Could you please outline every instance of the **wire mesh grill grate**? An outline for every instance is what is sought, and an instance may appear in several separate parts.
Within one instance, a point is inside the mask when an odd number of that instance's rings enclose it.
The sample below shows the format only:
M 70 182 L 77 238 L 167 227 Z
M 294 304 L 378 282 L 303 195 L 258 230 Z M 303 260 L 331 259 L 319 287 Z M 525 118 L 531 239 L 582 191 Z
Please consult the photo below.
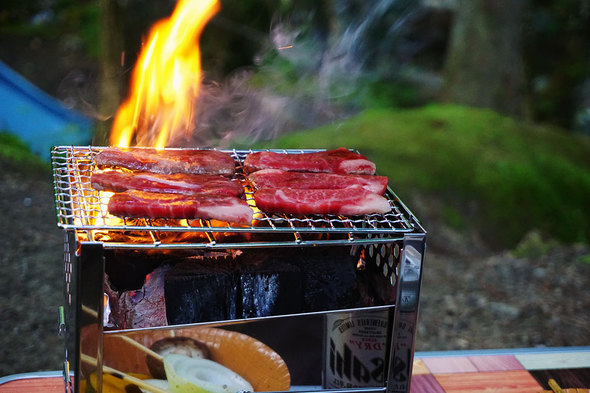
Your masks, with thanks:
M 257 211 L 251 226 L 238 226 L 230 223 L 211 220 L 194 220 L 119 218 L 108 214 L 106 207 L 111 194 L 93 189 L 90 181 L 92 174 L 96 169 L 95 156 L 105 147 L 87 146 L 57 146 L 52 149 L 52 159 L 54 182 L 54 190 L 58 225 L 67 230 L 76 230 L 79 241 L 100 241 L 105 243 L 105 247 L 206 247 L 257 247 L 330 244 L 371 243 L 387 242 L 420 229 L 416 219 L 390 188 L 386 194 L 392 209 L 390 213 L 359 216 L 314 215 L 298 217 L 288 215 L 266 214 L 257 209 L 254 201 L 253 190 L 243 171 L 243 163 L 246 156 L 255 150 L 220 150 L 234 157 L 237 178 L 243 186 L 247 203 Z M 320 150 L 272 150 L 292 154 Z

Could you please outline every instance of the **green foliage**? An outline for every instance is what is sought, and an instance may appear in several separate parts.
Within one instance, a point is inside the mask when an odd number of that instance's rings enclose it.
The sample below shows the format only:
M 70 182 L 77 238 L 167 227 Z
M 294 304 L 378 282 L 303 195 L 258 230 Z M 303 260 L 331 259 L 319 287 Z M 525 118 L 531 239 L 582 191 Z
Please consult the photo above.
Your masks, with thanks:
M 37 36 L 46 39 L 55 39 L 67 37 L 69 42 L 81 42 L 89 55 L 97 57 L 99 53 L 99 39 L 100 11 L 98 2 L 87 0 L 83 1 L 75 0 L 60 0 L 50 5 L 42 1 L 22 1 L 8 0 L 11 4 L 0 15 L 0 33 L 6 33 L 30 37 Z M 45 14 L 47 17 L 38 17 Z
M 28 146 L 26 146 L 16 135 L 4 131 L 0 131 L 0 164 L 6 171 L 10 171 L 13 168 L 18 168 L 25 171 L 25 173 L 46 175 L 50 169 L 49 164 L 45 162 L 38 156 L 31 152 Z
M 380 172 L 390 177 L 390 183 L 403 200 L 409 197 L 416 191 L 439 196 L 446 204 L 441 215 L 454 227 L 465 226 L 466 230 L 475 229 L 487 236 L 490 242 L 498 245 L 513 246 L 527 233 L 534 229 L 565 242 L 590 241 L 590 211 L 587 207 L 590 193 L 590 141 L 582 137 L 572 136 L 552 128 L 532 125 L 501 116 L 492 111 L 447 105 L 429 105 L 422 108 L 396 111 L 385 109 L 371 110 L 342 123 L 288 135 L 272 143 L 272 147 L 309 148 L 334 148 L 342 146 L 357 149 L 376 162 Z M 461 211 L 461 218 L 456 215 L 453 211 Z

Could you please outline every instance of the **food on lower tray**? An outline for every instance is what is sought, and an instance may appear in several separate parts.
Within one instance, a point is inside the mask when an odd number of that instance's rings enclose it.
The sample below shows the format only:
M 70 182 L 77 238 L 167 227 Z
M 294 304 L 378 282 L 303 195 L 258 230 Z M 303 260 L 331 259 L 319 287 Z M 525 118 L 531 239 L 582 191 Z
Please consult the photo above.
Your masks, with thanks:
M 151 374 L 154 378 L 161 379 L 165 379 L 166 375 L 164 366 L 163 357 L 172 354 L 182 355 L 191 358 L 211 359 L 211 354 L 206 344 L 193 338 L 180 336 L 173 336 L 164 338 L 157 341 L 152 344 L 148 349 L 159 355 L 158 357 L 152 355 L 148 353 L 146 356 L 146 363 Z
M 169 354 L 164 357 L 164 363 L 166 376 L 172 392 L 177 393 L 234 393 L 242 391 L 250 392 L 254 390 L 252 386 L 248 381 L 238 374 L 230 369 L 218 363 L 208 359 L 196 358 L 191 358 L 183 355 L 173 354 Z
M 177 379 L 165 368 L 165 375 L 168 381 L 151 375 L 146 363 L 146 357 L 155 342 L 169 338 L 194 339 L 206 345 L 210 352 L 210 360 L 198 359 L 179 354 L 156 355 L 164 362 L 172 363 L 172 374 L 179 374 L 182 379 L 190 381 L 206 370 L 205 374 L 211 382 L 218 382 L 222 385 L 232 381 L 242 383 L 248 381 L 242 387 L 232 386 L 232 393 L 243 390 L 260 392 L 269 391 L 289 391 L 291 378 L 287 364 L 280 355 L 264 343 L 248 335 L 230 330 L 197 326 L 192 326 L 172 329 L 158 329 L 127 331 L 123 336 L 119 334 L 104 334 L 104 351 L 103 364 L 128 375 L 142 375 L 141 379 L 151 385 L 157 384 L 171 392 L 181 391 L 172 386 Z M 82 363 L 83 369 L 89 374 L 95 370 L 90 364 Z M 192 392 L 200 384 L 194 383 L 183 392 Z M 226 369 L 218 375 L 219 366 L 211 365 L 211 361 Z M 120 393 L 137 390 L 121 390 Z M 170 382 L 169 388 L 162 384 Z M 182 371 L 185 366 L 191 370 Z M 226 373 L 227 369 L 231 370 L 232 374 Z M 137 386 L 147 387 L 146 383 Z M 95 341 L 92 335 L 91 344 Z M 180 356 L 181 360 L 174 360 Z
M 132 190 L 113 194 L 108 203 L 108 212 L 113 215 L 123 217 L 156 218 L 197 219 L 212 219 L 246 225 L 251 223 L 253 216 L 253 211 L 244 200 L 234 196 L 206 195 L 205 194 L 190 196 L 174 194 L 154 193 Z
M 107 147 L 96 155 L 95 160 L 96 164 L 100 166 L 111 166 L 127 168 L 127 169 L 167 174 L 178 173 L 223 175 L 230 176 L 235 173 L 235 163 L 232 157 L 225 153 L 215 150 L 181 149 L 183 150 L 166 149 L 160 150 L 148 148 L 127 148 Z
M 125 373 L 118 370 L 111 370 L 117 374 L 102 373 L 102 391 L 109 393 L 142 392 L 150 393 L 158 388 L 162 391 L 168 391 L 174 393 L 234 393 L 242 391 L 254 391 L 252 385 L 242 376 L 223 365 L 208 358 L 190 356 L 185 354 L 173 353 L 166 353 L 161 359 L 163 369 L 161 374 L 155 375 L 150 378 L 145 375 L 133 373 Z M 97 385 L 96 373 L 92 373 L 89 379 L 92 389 Z M 180 338 L 191 340 L 187 336 Z
M 91 184 L 94 189 L 104 191 L 121 192 L 132 189 L 141 191 L 180 194 L 187 195 L 203 194 L 224 195 L 230 195 L 239 196 L 243 194 L 243 189 L 239 183 L 221 175 L 165 174 L 160 174 L 145 172 L 136 172 L 107 171 L 93 173 L 91 179 Z
M 293 154 L 287 154 L 265 151 L 252 153 L 247 156 L 244 162 L 244 170 L 249 173 L 264 169 L 279 169 L 287 171 L 314 172 L 345 174 L 364 174 L 371 175 L 375 174 L 376 167 L 375 164 L 360 154 L 351 151 L 345 148 L 339 148 L 339 149 L 309 153 Z
M 256 188 L 262 188 L 267 187 L 271 188 L 294 189 L 345 189 L 359 186 L 367 190 L 377 194 L 383 195 L 387 189 L 388 181 L 388 177 L 384 176 L 370 175 L 358 175 L 305 172 L 298 172 L 286 171 L 278 169 L 264 169 L 249 174 L 248 178 Z
M 383 214 L 392 210 L 388 200 L 384 197 L 366 190 L 360 187 L 352 187 L 345 190 L 337 189 L 284 189 L 262 188 L 254 193 L 255 202 L 259 209 L 268 213 L 282 213 L 296 215 L 328 214 L 349 216 L 371 214 L 376 213 Z

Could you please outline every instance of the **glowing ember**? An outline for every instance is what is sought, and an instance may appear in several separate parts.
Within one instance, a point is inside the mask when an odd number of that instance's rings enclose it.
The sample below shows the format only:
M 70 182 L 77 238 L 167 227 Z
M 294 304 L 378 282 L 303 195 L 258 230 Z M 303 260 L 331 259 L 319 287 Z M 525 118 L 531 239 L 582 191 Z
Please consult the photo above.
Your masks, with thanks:
M 198 95 L 201 79 L 201 64 L 198 40 L 205 25 L 220 8 L 218 0 L 179 0 L 175 10 L 170 18 L 158 22 L 151 29 L 147 43 L 141 53 L 132 75 L 130 95 L 120 107 L 116 116 L 110 138 L 110 145 L 127 147 L 133 144 L 161 148 L 168 146 L 178 132 L 191 132 L 193 127 L 195 99 Z

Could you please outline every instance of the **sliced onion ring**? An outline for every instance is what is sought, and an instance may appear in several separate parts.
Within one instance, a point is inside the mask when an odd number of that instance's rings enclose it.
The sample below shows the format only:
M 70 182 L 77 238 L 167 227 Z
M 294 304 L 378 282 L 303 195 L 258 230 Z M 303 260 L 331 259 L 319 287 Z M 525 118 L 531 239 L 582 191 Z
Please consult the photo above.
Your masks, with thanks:
M 238 374 L 223 365 L 207 359 L 195 358 L 191 358 L 187 356 L 175 354 L 164 355 L 164 365 L 168 382 L 173 393 L 235 393 L 239 391 L 253 391 L 251 384 Z

